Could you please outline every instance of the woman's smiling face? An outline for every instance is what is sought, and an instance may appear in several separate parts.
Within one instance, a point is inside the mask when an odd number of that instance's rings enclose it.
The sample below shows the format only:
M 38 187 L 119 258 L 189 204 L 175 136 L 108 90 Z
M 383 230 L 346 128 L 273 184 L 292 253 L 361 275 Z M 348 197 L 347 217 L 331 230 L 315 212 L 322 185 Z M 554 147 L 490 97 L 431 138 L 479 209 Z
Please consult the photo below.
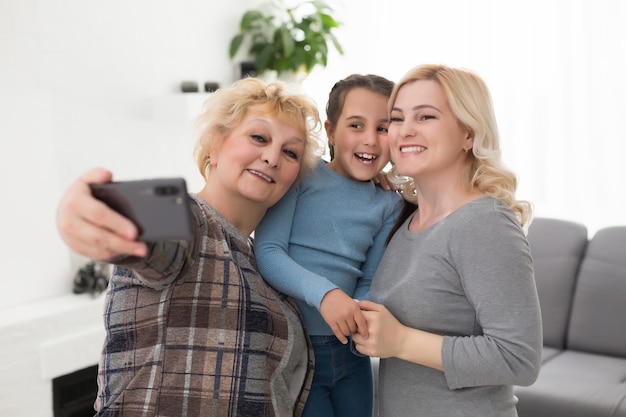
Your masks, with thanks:
M 464 148 L 472 145 L 472 140 L 468 130 L 461 125 L 449 106 L 447 98 L 442 88 L 436 81 L 428 80 L 418 80 L 403 85 L 399 90 L 391 110 L 389 130 L 389 139 L 391 158 L 394 162 L 398 173 L 418 179 L 429 174 L 462 167 L 465 156 Z
M 223 190 L 231 194 L 258 203 L 266 209 L 276 203 L 294 183 L 298 176 L 301 166 L 300 160 L 304 151 L 305 141 L 303 132 L 275 116 L 255 111 L 251 108 L 242 121 L 225 137 L 220 149 L 211 151 L 211 172 L 209 176 Z

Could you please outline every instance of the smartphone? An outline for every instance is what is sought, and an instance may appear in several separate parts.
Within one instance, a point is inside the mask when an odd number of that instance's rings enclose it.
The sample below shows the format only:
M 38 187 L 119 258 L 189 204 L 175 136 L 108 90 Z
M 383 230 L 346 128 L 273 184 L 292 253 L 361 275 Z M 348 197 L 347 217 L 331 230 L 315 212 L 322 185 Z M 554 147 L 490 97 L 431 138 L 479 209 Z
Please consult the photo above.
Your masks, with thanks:
M 159 179 L 150 179 L 112 182 L 100 184 L 90 184 L 92 195 L 105 203 L 114 210 L 131 220 L 139 228 L 138 240 L 145 241 L 172 240 L 191 240 L 193 235 L 189 199 L 185 180 L 181 178 L 163 178 Z

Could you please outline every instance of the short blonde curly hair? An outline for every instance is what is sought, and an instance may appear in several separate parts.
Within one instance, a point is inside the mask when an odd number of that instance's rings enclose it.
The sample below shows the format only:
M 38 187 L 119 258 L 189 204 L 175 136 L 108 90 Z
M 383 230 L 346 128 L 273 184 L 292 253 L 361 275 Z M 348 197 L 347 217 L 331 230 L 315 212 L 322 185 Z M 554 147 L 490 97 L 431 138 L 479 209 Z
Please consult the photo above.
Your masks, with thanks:
M 319 113 L 313 101 L 304 95 L 289 92 L 286 84 L 279 81 L 266 83 L 256 78 L 245 78 L 235 82 L 232 86 L 219 89 L 210 95 L 203 105 L 203 111 L 195 122 L 196 140 L 194 155 L 197 166 L 202 176 L 206 179 L 209 173 L 210 165 L 209 155 L 212 149 L 220 149 L 223 140 L 244 118 L 250 108 L 275 115 L 283 121 L 293 126 L 302 132 L 305 138 L 304 152 L 300 161 L 300 169 L 296 183 L 302 180 L 303 175 L 313 169 L 323 152 L 323 146 L 320 139 L 321 123 Z

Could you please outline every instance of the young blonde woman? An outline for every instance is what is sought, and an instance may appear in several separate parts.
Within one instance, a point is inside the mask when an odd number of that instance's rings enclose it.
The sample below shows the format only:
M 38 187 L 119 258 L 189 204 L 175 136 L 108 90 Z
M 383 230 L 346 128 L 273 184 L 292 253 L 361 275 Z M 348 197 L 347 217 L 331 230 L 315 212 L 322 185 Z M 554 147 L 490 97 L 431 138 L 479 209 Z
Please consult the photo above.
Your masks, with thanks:
M 542 326 L 529 246 L 524 231 L 531 218 L 531 204 L 515 199 L 516 179 L 500 162 L 499 136 L 488 88 L 477 75 L 467 70 L 434 65 L 424 65 L 411 70 L 397 84 L 390 100 L 389 144 L 395 172 L 404 181 L 402 195 L 419 207 L 399 223 L 371 284 L 371 301 L 360 301 L 368 326 L 368 338 L 357 333 L 353 337 L 358 350 L 364 354 L 381 357 L 379 395 L 381 416 L 476 417 L 513 417 L 517 415 L 512 386 L 533 384 L 539 372 L 541 360 Z
M 133 224 L 93 198 L 88 184 L 110 181 L 113 175 L 107 170 L 95 169 L 83 175 L 67 191 L 58 208 L 58 227 L 61 235 L 70 248 L 85 256 L 116 264 L 107 295 L 104 317 L 106 336 L 98 376 L 99 389 L 95 407 L 98 416 L 272 416 L 287 417 L 300 415 L 310 384 L 313 360 L 295 304 L 272 289 L 257 273 L 250 236 L 268 208 L 278 201 L 305 172 L 313 168 L 320 155 L 316 135 L 320 127 L 318 112 L 312 102 L 301 96 L 288 94 L 279 83 L 267 84 L 249 77 L 211 95 L 199 120 L 201 129 L 196 151 L 197 166 L 207 182 L 199 192 L 190 194 L 195 237 L 189 242 L 155 242 L 146 244 L 136 241 L 137 230 Z

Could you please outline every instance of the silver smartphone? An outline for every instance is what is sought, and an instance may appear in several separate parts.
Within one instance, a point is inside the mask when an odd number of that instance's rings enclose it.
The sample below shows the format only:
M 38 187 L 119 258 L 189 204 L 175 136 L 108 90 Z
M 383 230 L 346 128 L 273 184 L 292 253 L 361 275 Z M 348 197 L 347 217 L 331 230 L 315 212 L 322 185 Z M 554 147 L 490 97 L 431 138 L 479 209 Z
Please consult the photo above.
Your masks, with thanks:
M 100 184 L 90 184 L 92 195 L 132 221 L 139 229 L 138 240 L 145 241 L 172 240 L 191 240 L 193 236 L 189 198 L 185 180 L 181 178 L 162 178 L 158 179 L 150 179 L 112 182 Z

